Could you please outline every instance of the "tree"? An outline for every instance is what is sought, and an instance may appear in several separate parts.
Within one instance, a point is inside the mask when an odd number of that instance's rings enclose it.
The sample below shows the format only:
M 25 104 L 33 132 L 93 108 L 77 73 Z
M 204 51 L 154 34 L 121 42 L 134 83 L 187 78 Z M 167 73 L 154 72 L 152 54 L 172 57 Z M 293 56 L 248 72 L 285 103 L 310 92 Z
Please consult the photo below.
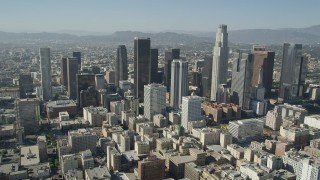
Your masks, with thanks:
M 16 148 L 15 150 L 14 148 L 14 153 L 17 153 L 15 154 L 20 153 L 20 149 Z
M 55 167 L 58 168 L 59 164 L 59 160 L 57 159 L 55 159 L 54 162 Z

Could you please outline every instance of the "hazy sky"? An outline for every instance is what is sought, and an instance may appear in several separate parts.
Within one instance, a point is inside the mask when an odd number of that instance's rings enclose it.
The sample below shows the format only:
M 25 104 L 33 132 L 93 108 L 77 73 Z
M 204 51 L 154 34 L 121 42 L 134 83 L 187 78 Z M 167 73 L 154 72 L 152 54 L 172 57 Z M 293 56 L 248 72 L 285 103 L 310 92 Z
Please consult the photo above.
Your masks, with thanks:
M 119 30 L 158 31 L 173 31 L 177 30 L 194 31 L 215 31 L 218 25 L 222 23 L 227 24 L 229 29 L 239 29 L 268 28 L 272 29 L 290 27 L 304 27 L 320 24 L 320 0 L 218 0 L 220 1 L 212 0 L 0 0 L 0 31 L 29 32 L 38 32 L 42 31 L 53 32 L 64 30 L 73 30 L 99 32 L 111 32 Z

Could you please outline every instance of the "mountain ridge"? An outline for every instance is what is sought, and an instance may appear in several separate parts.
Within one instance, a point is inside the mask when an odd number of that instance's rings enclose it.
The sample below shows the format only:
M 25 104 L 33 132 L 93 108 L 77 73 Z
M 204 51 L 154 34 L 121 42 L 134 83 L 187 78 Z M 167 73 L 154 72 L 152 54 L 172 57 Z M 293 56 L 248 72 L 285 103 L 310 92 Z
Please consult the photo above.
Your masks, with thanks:
M 112 43 L 117 41 L 122 42 L 131 42 L 134 37 L 151 38 L 153 42 L 157 42 L 161 44 L 165 44 L 165 42 L 173 43 L 186 44 L 189 42 L 197 43 L 208 42 L 214 43 L 215 32 L 199 32 L 193 31 L 193 34 L 186 31 L 181 33 L 173 32 L 164 32 L 152 33 L 136 31 L 117 31 L 109 35 L 77 35 L 65 33 L 44 32 L 34 33 L 15 33 L 0 31 L 0 42 L 36 41 L 59 41 L 82 42 L 82 41 L 95 43 L 94 42 L 104 43 L 104 41 Z M 277 44 L 285 42 L 304 43 L 320 43 L 320 25 L 316 25 L 304 28 L 293 28 L 271 29 L 254 29 L 232 30 L 228 31 L 230 41 L 234 43 L 254 43 Z

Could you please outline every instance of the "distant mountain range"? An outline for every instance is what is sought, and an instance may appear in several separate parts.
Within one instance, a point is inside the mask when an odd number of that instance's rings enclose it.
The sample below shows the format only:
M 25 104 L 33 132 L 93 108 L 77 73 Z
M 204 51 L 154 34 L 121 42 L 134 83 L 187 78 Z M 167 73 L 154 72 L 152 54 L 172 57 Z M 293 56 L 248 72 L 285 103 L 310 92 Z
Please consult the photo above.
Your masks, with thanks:
M 148 33 L 133 31 L 119 31 L 109 35 L 83 35 L 81 36 L 64 33 L 49 33 L 45 32 L 41 33 L 19 33 L 1 32 L 0 30 L 0 42 L 10 43 L 39 42 L 61 43 L 65 42 L 74 43 L 80 42 L 91 43 L 131 43 L 134 37 L 139 37 L 143 38 L 148 37 L 151 37 L 153 44 L 163 45 L 172 44 L 214 43 L 215 32 L 189 32 L 185 31 L 182 33 L 168 32 L 152 33 Z M 247 43 L 280 44 L 286 42 L 309 44 L 320 43 L 320 25 L 303 28 L 294 28 L 272 29 L 249 29 L 229 31 L 229 41 L 235 43 Z

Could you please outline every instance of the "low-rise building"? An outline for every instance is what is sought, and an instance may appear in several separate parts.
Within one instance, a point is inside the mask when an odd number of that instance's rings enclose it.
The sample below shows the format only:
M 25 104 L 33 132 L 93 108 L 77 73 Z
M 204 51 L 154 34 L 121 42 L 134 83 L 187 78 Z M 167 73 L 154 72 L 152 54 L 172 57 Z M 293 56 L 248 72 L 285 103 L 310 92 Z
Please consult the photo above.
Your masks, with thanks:
M 170 156 L 169 159 L 170 160 L 169 167 L 169 172 L 172 176 L 172 177 L 176 179 L 180 179 L 184 177 L 185 169 L 185 164 L 190 162 L 194 162 L 195 160 L 195 158 L 191 156 L 183 156 L 177 155 L 179 156 Z
M 46 110 L 48 118 L 51 119 L 59 117 L 59 112 L 62 112 L 67 111 L 71 117 L 75 116 L 77 113 L 77 106 L 75 101 L 71 100 L 61 100 L 57 101 L 49 101 L 46 105 Z
M 313 115 L 309 116 L 305 116 L 304 120 L 304 124 L 309 125 L 307 126 L 311 127 L 315 128 L 320 129 L 320 115 Z
M 77 130 L 68 132 L 68 143 L 71 147 L 73 153 L 77 153 L 81 151 L 86 151 L 84 150 L 90 149 L 93 154 L 97 153 L 96 152 L 97 135 L 96 134 L 93 130 L 94 129 L 79 129 Z
M 235 138 L 240 139 L 244 139 L 251 138 L 257 136 L 261 136 L 263 132 L 263 129 L 264 121 L 260 119 L 243 119 L 245 120 L 241 120 L 233 121 L 229 122 L 229 131 L 232 135 Z
M 29 146 L 21 147 L 20 154 L 20 163 L 22 166 L 26 166 L 37 165 L 40 163 L 39 149 L 38 145 L 33 145 L 35 146 Z
M 88 107 L 84 107 L 83 110 L 83 116 L 84 120 L 88 121 L 92 126 L 102 126 L 102 122 L 106 120 L 106 113 L 109 111 L 106 108 L 102 107 L 96 107 L 90 106 Z
M 90 168 L 85 170 L 85 179 L 88 180 L 93 180 L 100 179 L 107 180 L 111 180 L 111 175 L 107 167 L 105 166 L 98 166 L 100 167 Z
M 242 147 L 236 144 L 229 144 L 228 146 L 227 144 L 227 149 L 233 157 L 234 157 L 239 160 L 239 159 L 243 159 L 244 158 L 244 154 L 245 148 Z
M 0 125 L 0 138 L 6 137 L 10 137 L 15 136 L 15 128 L 14 124 L 10 124 L 6 125 Z
M 160 180 L 165 178 L 165 161 L 166 160 L 157 158 L 155 155 L 151 155 L 141 161 L 138 162 L 138 168 L 137 170 L 138 174 L 138 178 L 142 180 Z
M 237 105 L 230 103 L 231 104 L 225 103 L 214 103 L 206 101 L 202 103 L 202 106 L 203 110 L 207 116 L 212 116 L 214 121 L 217 122 L 219 122 L 225 120 L 229 120 L 240 119 L 241 117 L 241 107 L 240 107 Z

